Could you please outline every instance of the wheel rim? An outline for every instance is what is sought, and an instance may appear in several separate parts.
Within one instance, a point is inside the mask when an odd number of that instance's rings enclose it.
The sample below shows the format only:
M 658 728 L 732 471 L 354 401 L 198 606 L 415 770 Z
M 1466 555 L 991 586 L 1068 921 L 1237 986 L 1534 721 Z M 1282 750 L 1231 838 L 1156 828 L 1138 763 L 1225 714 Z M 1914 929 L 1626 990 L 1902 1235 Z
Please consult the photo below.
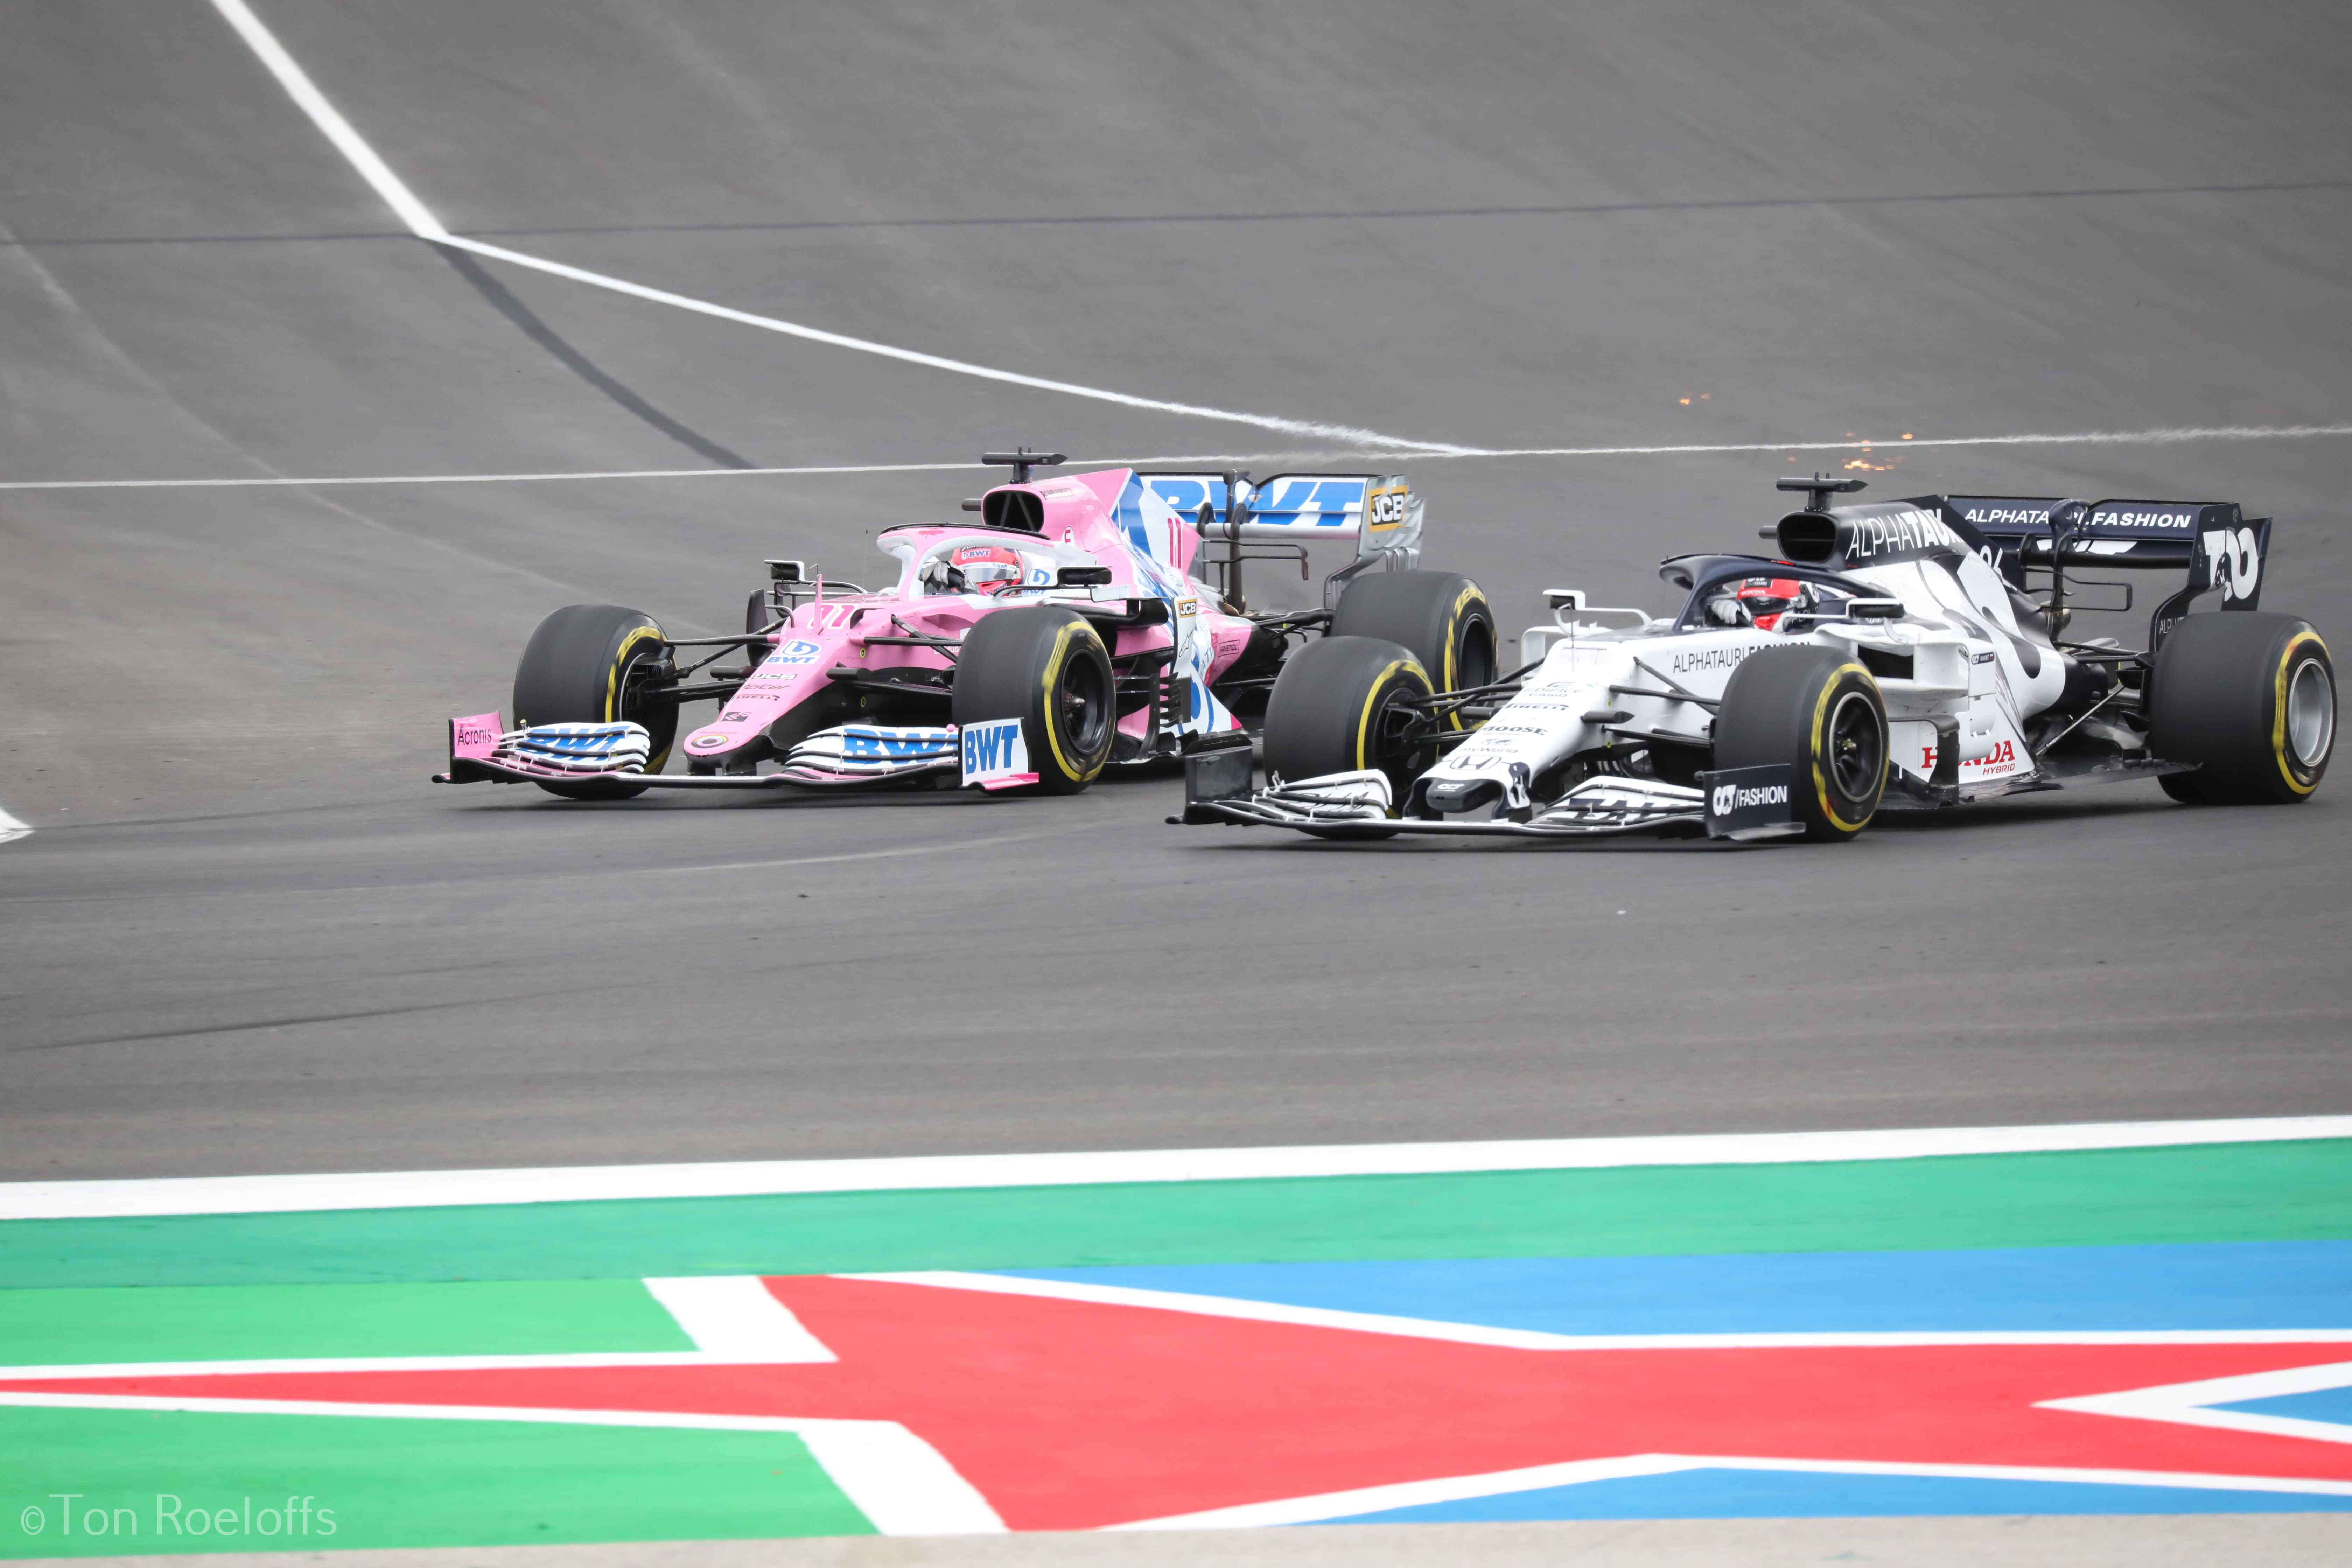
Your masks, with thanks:
M 1867 801 L 1885 775 L 1885 742 L 1876 710 L 1864 691 L 1850 691 L 1839 700 L 1832 712 L 1828 739 L 1830 770 L 1833 785 L 1844 801 Z
M 2335 704 L 2332 679 L 2325 665 L 2316 659 L 2307 659 L 2296 669 L 2289 687 L 2286 720 L 2287 739 L 2295 759 L 2306 770 L 2313 770 L 2325 761 L 2330 749 L 2335 721 Z
M 1366 766 L 1388 773 L 1401 784 L 1413 772 L 1420 746 L 1413 735 L 1424 720 L 1422 711 L 1406 700 L 1417 694 L 1402 682 L 1394 684 L 1382 695 L 1373 719 L 1369 738 L 1370 755 L 1365 759 Z
M 643 723 L 648 705 L 644 688 L 651 674 L 650 664 L 654 655 L 635 654 L 624 665 L 617 682 L 614 720 Z
M 677 704 L 647 695 L 644 689 L 654 677 L 663 652 L 659 645 L 653 650 L 632 654 L 622 667 L 617 682 L 614 721 L 636 722 L 646 730 L 653 742 L 653 758 L 666 759 L 674 740 Z M 648 769 L 658 773 L 660 764 L 649 757 Z
M 1493 683 L 1496 674 L 1494 639 L 1491 629 L 1484 621 L 1473 618 L 1465 625 L 1456 654 L 1457 689 L 1474 689 Z
M 1108 685 L 1101 667 L 1092 658 L 1071 658 L 1066 665 L 1055 697 L 1057 730 L 1081 756 L 1090 756 L 1103 744 L 1109 721 L 1110 707 Z

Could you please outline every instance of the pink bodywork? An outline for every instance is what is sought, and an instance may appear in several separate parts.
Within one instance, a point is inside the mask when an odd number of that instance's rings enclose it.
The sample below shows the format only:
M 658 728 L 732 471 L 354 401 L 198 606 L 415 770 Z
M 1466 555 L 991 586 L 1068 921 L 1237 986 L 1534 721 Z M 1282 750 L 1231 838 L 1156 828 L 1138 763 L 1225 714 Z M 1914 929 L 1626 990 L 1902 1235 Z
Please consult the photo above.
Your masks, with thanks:
M 958 640 L 982 617 L 994 610 L 1066 601 L 1074 593 L 929 594 L 917 576 L 919 564 L 949 542 L 1026 544 L 1037 552 L 1082 557 L 1112 572 L 1103 597 L 1165 598 L 1167 584 L 1180 582 L 1191 596 L 1171 608 L 1177 616 L 1194 605 L 1194 639 L 1208 646 L 1207 679 L 1214 680 L 1244 651 L 1252 623 L 1211 607 L 1214 595 L 1185 574 L 1201 542 L 1193 528 L 1175 525 L 1147 558 L 1116 520 L 1116 509 L 1131 470 L 1114 469 L 998 488 L 1035 494 L 1044 505 L 1044 528 L 1037 535 L 957 525 L 911 525 L 885 531 L 886 552 L 900 557 L 900 578 L 890 592 L 821 598 L 799 605 L 772 640 L 766 656 L 712 722 L 683 737 L 677 750 L 691 762 L 721 760 L 758 738 L 776 721 L 827 688 L 829 669 L 949 668 L 950 660 L 935 648 L 866 643 L 869 637 L 933 636 Z M 1171 624 L 1115 629 L 1110 650 L 1115 658 L 1171 646 L 1176 628 Z M 1141 737 L 1151 721 L 1148 710 L 1122 718 L 1120 731 Z M 1241 727 L 1220 710 L 1219 730 Z

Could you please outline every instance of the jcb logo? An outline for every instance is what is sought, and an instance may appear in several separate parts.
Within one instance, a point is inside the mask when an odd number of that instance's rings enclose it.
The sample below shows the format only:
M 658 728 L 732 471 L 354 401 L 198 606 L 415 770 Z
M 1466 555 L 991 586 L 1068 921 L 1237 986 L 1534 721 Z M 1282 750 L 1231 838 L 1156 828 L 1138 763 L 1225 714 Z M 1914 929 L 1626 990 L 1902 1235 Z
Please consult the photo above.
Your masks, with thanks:
M 1397 527 L 1405 521 L 1408 489 L 1404 487 L 1373 491 L 1368 499 L 1367 510 L 1370 527 L 1377 530 Z
M 2221 589 L 2227 601 L 2252 597 L 2259 584 L 2261 562 L 2256 531 L 2250 527 L 2234 531 L 2221 530 L 2202 532 L 2201 544 L 2208 562 L 2208 586 Z

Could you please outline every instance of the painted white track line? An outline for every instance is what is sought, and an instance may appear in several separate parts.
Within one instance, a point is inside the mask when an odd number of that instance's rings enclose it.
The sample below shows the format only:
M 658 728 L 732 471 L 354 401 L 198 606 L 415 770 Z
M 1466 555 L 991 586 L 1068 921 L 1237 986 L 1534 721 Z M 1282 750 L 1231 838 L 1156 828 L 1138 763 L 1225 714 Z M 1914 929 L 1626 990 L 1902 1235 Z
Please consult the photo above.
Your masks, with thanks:
M 0 808 L 0 845 L 30 836 L 35 830 L 32 826 L 20 821 Z
M 1895 442 L 1854 440 L 1492 449 L 1392 437 L 1370 429 L 1168 401 L 1013 372 L 861 339 L 665 290 L 452 233 L 348 121 L 245 0 L 211 0 L 215 7 L 323 135 L 417 238 L 652 302 L 781 334 L 950 373 L 1141 409 L 1255 426 L 1291 435 L 1427 458 L 1519 458 L 1658 455 L 1981 446 L 2142 444 L 2352 436 L 2352 426 L 2184 427 L 2135 431 L 1968 437 Z M 240 479 L 24 481 L 0 484 L 0 489 L 150 488 L 214 486 L 493 482 L 600 479 L 717 477 L 935 470 L 964 465 L 874 465 L 845 467 Z
M 730 475 L 740 477 L 814 476 L 906 472 L 939 472 L 980 468 L 982 465 L 965 462 L 815 466 L 783 468 L 591 470 L 425 475 L 91 479 L 0 481 L 0 489 L 25 490 L 308 487 L 474 483 L 514 483 L 579 480 L 695 479 Z
M 2211 441 L 2232 441 L 2352 437 L 2352 425 L 2300 425 L 2278 426 L 2177 426 L 2132 431 L 2020 434 L 1944 437 L 1827 441 L 1475 449 L 1462 452 L 1430 451 L 1412 455 L 1415 462 L 1443 458 L 1473 457 L 1488 458 L 1753 453 L 1872 449 L 1883 453 L 1926 447 L 1964 447 L 1995 446 L 2158 445 Z
M 2352 1138 L 2352 1116 L 2309 1117 L 1973 1128 L 955 1156 L 49 1182 L 0 1183 L 0 1220 L 296 1212 L 746 1195 L 1711 1164 L 1764 1164 Z
M 311 121 L 417 238 L 661 304 L 793 337 L 964 375 L 1147 410 L 1253 426 L 1290 434 L 1380 447 L 1450 451 L 1467 450 L 1446 444 L 1405 440 L 1360 427 L 1305 421 L 1150 398 L 998 369 L 845 335 L 659 289 L 451 233 L 346 120 L 244 0 L 212 0 L 217 10 Z
M 2153 445 L 2352 437 L 2352 425 L 2305 425 L 2284 426 L 2169 427 L 2136 431 L 2018 434 L 1902 440 L 1864 439 L 1784 442 L 1486 449 L 1349 449 L 1312 452 L 1190 454 L 1171 457 L 1076 458 L 1065 468 L 1241 464 L 1273 460 L 1314 461 L 1404 457 L 1416 463 L 1436 460 L 1903 450 L 1915 448 L 2017 446 Z M 665 468 L 310 477 L 107 479 L 0 481 L 0 490 L 39 490 L 361 486 L 785 477 L 982 470 L 985 466 L 966 461 L 721 468 Z

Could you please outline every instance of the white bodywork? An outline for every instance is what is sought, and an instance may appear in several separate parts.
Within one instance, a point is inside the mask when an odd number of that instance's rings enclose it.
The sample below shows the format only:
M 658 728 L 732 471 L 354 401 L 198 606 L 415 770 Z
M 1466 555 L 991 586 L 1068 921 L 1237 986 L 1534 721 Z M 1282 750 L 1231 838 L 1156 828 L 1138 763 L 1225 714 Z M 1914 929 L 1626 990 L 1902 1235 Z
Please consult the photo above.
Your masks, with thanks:
M 1877 678 L 1890 720 L 1890 742 L 1895 765 L 1924 784 L 1935 771 L 1937 718 L 1959 721 L 1961 797 L 2032 774 L 2023 735 L 2025 721 L 2054 702 L 2065 683 L 2062 661 L 2049 648 L 2034 648 L 2031 673 L 2006 589 L 1990 567 L 1971 554 L 1955 569 L 1930 560 L 1847 569 L 1840 574 L 1902 601 L 1906 615 L 1899 621 L 1817 621 L 1792 634 L 1749 627 L 1677 631 L 1663 621 L 1631 628 L 1574 620 L 1565 611 L 1555 626 L 1534 628 L 1523 646 L 1531 657 L 1543 646 L 1542 663 L 1493 718 L 1423 775 L 1433 782 L 1490 779 L 1511 790 L 1515 764 L 1532 775 L 1559 759 L 1610 744 L 1612 729 L 1708 742 L 1711 710 L 1686 697 L 1719 700 L 1738 665 L 1759 649 L 1804 641 L 1833 647 L 1879 648 L 1913 660 L 1912 679 Z M 1592 717 L 1614 711 L 1629 717 L 1606 722 Z

